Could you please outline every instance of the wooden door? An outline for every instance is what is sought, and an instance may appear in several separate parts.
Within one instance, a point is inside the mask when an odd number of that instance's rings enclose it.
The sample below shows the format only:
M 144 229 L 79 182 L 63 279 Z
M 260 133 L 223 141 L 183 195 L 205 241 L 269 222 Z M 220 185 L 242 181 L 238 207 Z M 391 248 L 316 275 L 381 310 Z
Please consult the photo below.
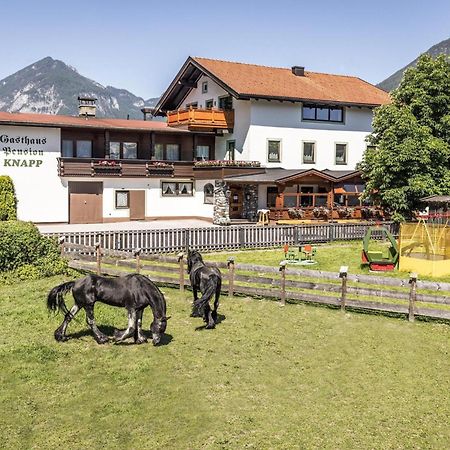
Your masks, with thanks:
M 100 182 L 69 182 L 69 223 L 79 224 L 90 223 L 99 223 L 103 222 L 103 213 L 102 202 L 103 184 Z
M 238 219 L 242 217 L 243 207 L 243 188 L 239 186 L 231 186 L 230 189 L 231 193 L 230 198 L 230 219 Z
M 129 202 L 130 200 L 130 220 L 145 220 L 145 190 L 130 190 L 129 193 L 130 197 Z

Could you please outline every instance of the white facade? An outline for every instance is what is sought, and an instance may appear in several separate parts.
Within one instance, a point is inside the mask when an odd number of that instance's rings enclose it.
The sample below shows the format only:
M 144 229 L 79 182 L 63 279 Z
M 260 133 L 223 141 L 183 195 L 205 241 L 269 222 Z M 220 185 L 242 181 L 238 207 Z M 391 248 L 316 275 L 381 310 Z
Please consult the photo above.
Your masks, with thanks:
M 298 103 L 262 100 L 237 100 L 233 98 L 233 107 L 235 114 L 235 123 L 233 133 L 216 138 L 216 159 L 227 159 L 227 141 L 235 141 L 235 160 L 255 160 L 267 167 L 282 167 L 286 169 L 354 170 L 356 165 L 361 159 L 366 146 L 366 137 L 372 130 L 371 123 L 373 115 L 371 108 L 357 107 L 344 107 L 344 122 L 302 121 L 302 104 Z M 197 85 L 186 98 L 181 108 L 196 101 L 199 108 L 205 107 L 207 100 L 213 100 L 213 107 L 218 107 L 220 97 L 230 95 L 207 76 L 202 76 Z M 268 162 L 268 140 L 281 140 L 281 162 Z M 315 162 L 305 164 L 302 159 L 303 142 L 313 142 L 315 147 Z M 337 144 L 346 144 L 347 148 L 346 164 L 336 164 L 335 152 Z M 201 89 L 205 81 L 208 85 L 208 91 L 204 94 Z
M 60 155 L 60 128 L 5 126 L 0 124 L 0 175 L 9 175 L 13 180 L 18 200 L 18 218 L 25 221 L 42 222 L 68 222 L 68 196 L 67 183 L 58 176 L 58 171 L 57 159 Z

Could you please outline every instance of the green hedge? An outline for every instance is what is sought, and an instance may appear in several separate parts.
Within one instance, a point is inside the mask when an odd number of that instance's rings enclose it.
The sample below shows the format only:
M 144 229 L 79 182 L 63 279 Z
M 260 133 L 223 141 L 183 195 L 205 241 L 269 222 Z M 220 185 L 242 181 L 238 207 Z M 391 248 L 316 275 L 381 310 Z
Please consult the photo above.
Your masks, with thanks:
M 16 220 L 17 216 L 17 200 L 15 194 L 14 186 L 12 180 L 9 176 L 0 176 L 0 221 L 12 220 Z
M 0 281 L 15 279 L 23 280 L 28 279 L 33 279 L 65 273 L 67 272 L 67 263 L 60 256 L 58 245 L 55 239 L 52 239 L 42 236 L 36 226 L 29 222 L 13 221 L 0 222 L 0 272 L 3 272 L 0 277 Z

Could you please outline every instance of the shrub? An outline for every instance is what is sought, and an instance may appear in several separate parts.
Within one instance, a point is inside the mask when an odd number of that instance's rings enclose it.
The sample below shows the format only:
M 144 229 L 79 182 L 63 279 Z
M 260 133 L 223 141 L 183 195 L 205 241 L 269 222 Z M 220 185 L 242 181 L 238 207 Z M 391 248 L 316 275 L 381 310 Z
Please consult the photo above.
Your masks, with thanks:
M 0 176 L 0 221 L 13 220 L 17 219 L 17 200 L 15 194 L 14 186 L 12 180 L 9 176 Z
M 67 262 L 60 257 L 58 245 L 55 239 L 52 239 L 42 236 L 36 226 L 29 222 L 11 221 L 0 222 L 0 272 L 3 272 L 0 278 L 3 282 L 14 279 L 18 280 L 33 279 L 50 276 L 58 274 L 63 274 L 67 272 Z

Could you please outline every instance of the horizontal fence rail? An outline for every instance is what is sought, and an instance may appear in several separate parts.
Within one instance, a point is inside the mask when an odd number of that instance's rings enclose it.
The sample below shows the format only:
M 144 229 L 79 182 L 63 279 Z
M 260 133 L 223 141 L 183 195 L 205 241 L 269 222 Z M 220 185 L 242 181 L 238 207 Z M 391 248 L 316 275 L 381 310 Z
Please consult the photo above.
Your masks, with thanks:
M 221 269 L 223 274 L 222 293 L 231 296 L 236 294 L 279 299 L 282 305 L 292 302 L 302 302 L 332 306 L 337 308 L 405 315 L 412 321 L 418 316 L 450 320 L 450 283 L 417 280 L 417 278 L 401 279 L 369 275 L 329 272 L 316 270 L 292 268 L 282 264 L 278 267 L 236 263 L 231 259 L 226 262 L 207 262 L 207 265 L 215 266 Z M 182 292 L 189 283 L 186 267 L 185 253 L 180 252 L 177 257 L 166 255 L 141 254 L 140 250 L 129 252 L 104 249 L 100 245 L 86 246 L 78 244 L 62 243 L 60 252 L 70 260 L 69 264 L 72 268 L 104 275 L 117 276 L 132 272 L 144 272 L 155 282 L 179 287 Z
M 211 251 L 230 250 L 248 248 L 263 248 L 278 247 L 285 244 L 292 245 L 299 245 L 309 243 L 324 243 L 336 240 L 362 240 L 368 228 L 377 224 L 369 222 L 362 223 L 338 223 L 260 226 L 251 225 L 237 226 L 227 226 L 192 228 L 104 231 L 100 232 L 90 231 L 50 233 L 43 234 L 63 239 L 67 243 L 88 246 L 93 246 L 99 242 L 104 249 L 124 251 L 131 251 L 139 247 L 143 254 L 180 252 L 189 248 L 201 251 Z M 392 222 L 385 222 L 381 224 L 393 234 L 397 234 L 397 226 Z M 381 237 L 381 233 L 373 233 L 372 238 Z

